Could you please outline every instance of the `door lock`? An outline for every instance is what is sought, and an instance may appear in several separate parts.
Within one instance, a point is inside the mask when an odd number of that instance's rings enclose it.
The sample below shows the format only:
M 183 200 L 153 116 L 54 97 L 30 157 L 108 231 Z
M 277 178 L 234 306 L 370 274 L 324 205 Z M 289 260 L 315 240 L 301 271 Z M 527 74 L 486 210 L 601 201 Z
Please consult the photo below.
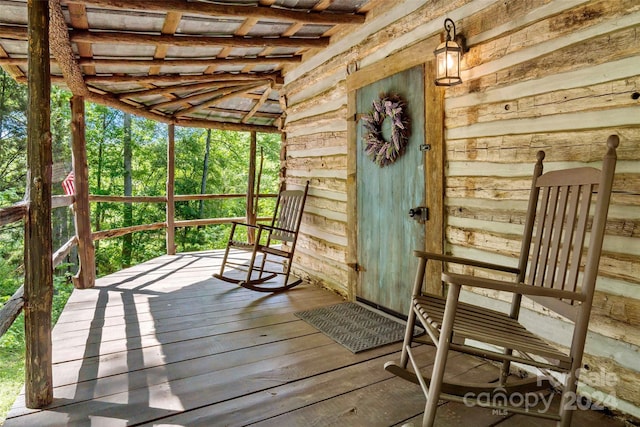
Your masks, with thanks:
M 411 208 L 409 211 L 409 216 L 415 220 L 419 222 L 424 222 L 428 220 L 428 208 L 424 207 L 414 207 L 416 208 Z

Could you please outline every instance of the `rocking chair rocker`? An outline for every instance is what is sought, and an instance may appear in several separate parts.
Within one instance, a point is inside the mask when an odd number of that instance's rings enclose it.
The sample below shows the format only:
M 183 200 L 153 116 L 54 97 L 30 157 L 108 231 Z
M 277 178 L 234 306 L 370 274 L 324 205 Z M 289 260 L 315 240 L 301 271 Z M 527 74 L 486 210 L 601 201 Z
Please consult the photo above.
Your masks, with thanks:
M 384 368 L 395 375 L 420 385 L 426 398 L 423 426 L 433 426 L 439 399 L 447 400 L 556 420 L 560 426 L 569 426 L 575 408 L 577 383 L 584 349 L 602 245 L 616 161 L 617 136 L 611 135 L 607 142 L 608 148 L 601 171 L 587 167 L 542 173 L 543 152 L 538 153 L 525 223 L 521 252 L 517 269 L 453 257 L 416 251 L 419 263 L 411 298 L 411 305 L 400 362 L 387 362 Z M 557 349 L 523 326 L 518 320 L 522 295 L 573 322 L 573 333 L 567 351 Z M 444 382 L 448 351 L 461 352 L 501 362 L 500 379 L 492 383 Z M 447 272 L 442 273 L 442 281 L 449 286 L 446 298 L 421 292 L 428 260 L 464 265 L 515 274 L 515 282 Z M 461 285 L 513 293 L 510 314 L 459 301 Z M 511 399 L 518 392 L 520 397 L 549 390 L 551 385 L 562 386 L 559 413 L 548 413 L 525 405 L 511 406 L 507 404 L 523 400 Z M 411 347 L 413 342 L 436 345 L 436 354 L 430 377 L 421 375 Z M 509 375 L 511 362 L 526 365 L 543 373 L 542 377 L 533 377 L 513 381 Z M 425 329 L 429 338 L 412 336 L 416 318 Z M 597 191 L 592 228 L 587 234 L 592 196 Z M 551 372 L 565 381 L 556 381 Z M 588 246 L 584 241 L 590 233 Z M 413 369 L 406 368 L 410 361 Z M 502 398 L 494 399 L 499 393 Z
M 307 181 L 304 190 L 288 190 L 280 191 L 277 199 L 273 218 L 270 225 L 254 225 L 233 221 L 230 235 L 222 262 L 220 273 L 215 273 L 214 277 L 227 282 L 237 284 L 248 289 L 260 292 L 280 292 L 293 288 L 301 283 L 303 279 L 297 279 L 289 283 L 290 271 L 309 185 Z M 235 249 L 251 252 L 251 257 L 248 265 L 230 259 L 229 255 L 231 249 Z M 238 240 L 235 236 L 238 226 L 247 228 L 247 237 L 249 229 L 256 230 L 254 242 Z M 242 271 L 246 271 L 246 278 L 240 279 L 225 275 L 225 267 L 237 267 Z M 284 276 L 284 283 L 274 286 L 265 283 L 279 275 Z M 273 262 L 282 266 L 282 271 L 267 270 Z M 274 245 L 275 242 L 287 242 L 287 248 L 278 245 Z M 276 257 L 276 259 L 267 261 L 268 256 Z M 257 277 L 253 277 L 255 272 L 259 272 Z M 262 255 L 259 261 L 258 254 Z M 259 266 L 255 265 L 259 262 Z

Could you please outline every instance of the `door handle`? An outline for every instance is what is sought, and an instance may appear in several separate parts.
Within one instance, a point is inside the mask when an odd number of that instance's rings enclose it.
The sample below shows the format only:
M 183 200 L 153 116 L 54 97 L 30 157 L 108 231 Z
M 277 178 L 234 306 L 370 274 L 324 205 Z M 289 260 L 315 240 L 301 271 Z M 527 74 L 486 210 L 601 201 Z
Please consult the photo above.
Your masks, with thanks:
M 409 211 L 409 216 L 413 219 L 419 222 L 424 222 L 428 220 L 428 208 L 420 206 L 419 207 L 411 208 Z

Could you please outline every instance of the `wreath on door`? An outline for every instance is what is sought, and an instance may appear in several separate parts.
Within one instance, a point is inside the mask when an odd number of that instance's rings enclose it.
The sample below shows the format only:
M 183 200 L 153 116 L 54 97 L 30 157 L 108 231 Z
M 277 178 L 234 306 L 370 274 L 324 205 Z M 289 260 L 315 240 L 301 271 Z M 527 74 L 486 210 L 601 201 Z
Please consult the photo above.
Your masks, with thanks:
M 406 103 L 401 97 L 395 94 L 386 95 L 382 93 L 379 98 L 373 101 L 371 111 L 363 116 L 365 131 L 364 137 L 365 147 L 365 152 L 371 160 L 375 162 L 378 166 L 383 167 L 396 161 L 399 156 L 403 153 L 408 142 L 410 130 L 410 123 L 406 113 Z M 391 136 L 389 141 L 385 140 L 382 131 L 382 126 L 386 119 L 391 120 Z

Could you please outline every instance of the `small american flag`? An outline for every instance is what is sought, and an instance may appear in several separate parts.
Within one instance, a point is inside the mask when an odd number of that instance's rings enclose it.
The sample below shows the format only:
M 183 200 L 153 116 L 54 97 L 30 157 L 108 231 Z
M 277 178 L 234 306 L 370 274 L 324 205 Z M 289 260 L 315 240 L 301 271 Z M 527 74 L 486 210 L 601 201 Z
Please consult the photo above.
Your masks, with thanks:
M 73 195 L 75 194 L 74 173 L 72 170 L 62 182 L 62 184 L 63 190 L 66 195 Z

